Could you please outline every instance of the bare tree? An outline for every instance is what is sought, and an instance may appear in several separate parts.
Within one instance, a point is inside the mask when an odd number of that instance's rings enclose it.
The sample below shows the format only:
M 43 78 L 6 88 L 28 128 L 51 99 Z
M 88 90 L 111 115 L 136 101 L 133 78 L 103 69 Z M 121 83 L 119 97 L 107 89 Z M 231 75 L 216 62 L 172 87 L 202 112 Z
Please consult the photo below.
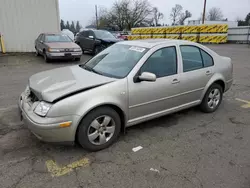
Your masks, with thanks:
M 159 25 L 159 21 L 161 18 L 162 20 L 164 16 L 163 13 L 159 12 L 158 8 L 157 7 L 153 7 L 153 11 L 152 9 L 153 13 L 153 22 L 154 26 L 158 26 Z
M 210 9 L 208 13 L 208 20 L 213 21 L 219 21 L 223 19 L 223 14 L 221 9 L 216 7 L 214 7 Z
M 183 8 L 181 5 L 177 4 L 176 4 L 174 8 L 173 6 L 170 16 L 171 21 L 172 19 L 172 25 L 176 25 L 178 18 L 178 16 L 179 18 L 182 12 Z
M 180 25 L 184 25 L 184 23 L 186 19 L 191 17 L 193 15 L 187 10 L 186 9 L 185 13 L 181 13 L 180 18 L 179 16 L 178 24 Z
M 128 29 L 129 31 L 132 27 L 143 26 L 149 26 L 152 21 L 152 9 L 151 4 L 147 1 L 149 0 L 120 0 L 122 1 L 117 1 L 115 2 L 110 10 L 105 10 L 99 11 L 99 15 L 98 22 L 100 27 L 103 27 L 116 28 L 120 30 Z

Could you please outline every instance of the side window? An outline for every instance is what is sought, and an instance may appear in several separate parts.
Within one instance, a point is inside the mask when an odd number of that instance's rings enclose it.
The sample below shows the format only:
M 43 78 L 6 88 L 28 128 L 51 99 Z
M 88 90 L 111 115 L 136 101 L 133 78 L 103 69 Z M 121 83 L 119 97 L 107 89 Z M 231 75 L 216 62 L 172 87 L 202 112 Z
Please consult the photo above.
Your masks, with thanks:
M 180 47 L 183 61 L 183 71 L 186 72 L 203 68 L 203 63 L 200 51 L 198 47 L 190 46 L 182 46 Z
M 42 34 L 40 34 L 37 39 L 39 41 L 41 41 Z
M 80 34 L 81 37 L 88 37 L 88 31 L 82 31 Z
M 201 52 L 203 60 L 204 67 L 214 66 L 212 65 L 214 65 L 213 58 L 207 53 L 205 51 L 201 50 Z
M 45 36 L 44 33 L 41 37 L 41 41 L 45 41 Z
M 88 37 L 89 36 L 93 36 L 95 39 L 95 35 L 93 31 L 89 31 Z
M 141 72 L 147 72 L 154 73 L 156 76 L 158 78 L 172 75 L 177 74 L 177 61 L 176 48 L 174 47 L 167 47 L 158 50 L 151 55 L 144 64 L 141 69 Z

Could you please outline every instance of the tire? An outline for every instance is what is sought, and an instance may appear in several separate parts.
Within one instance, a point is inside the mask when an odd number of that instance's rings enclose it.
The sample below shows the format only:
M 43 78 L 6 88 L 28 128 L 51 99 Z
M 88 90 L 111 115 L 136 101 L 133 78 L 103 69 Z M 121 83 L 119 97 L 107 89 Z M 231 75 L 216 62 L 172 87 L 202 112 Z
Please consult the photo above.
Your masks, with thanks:
M 102 50 L 101 46 L 96 46 L 93 51 L 93 55 L 96 55 L 102 51 Z
M 44 61 L 48 63 L 48 62 L 52 61 L 47 57 L 45 50 L 43 53 Z
M 223 90 L 221 85 L 215 83 L 210 86 L 210 87 L 207 91 L 204 97 L 200 106 L 201 111 L 207 113 L 211 113 L 217 110 L 220 105 L 222 101 L 223 95 Z
M 119 135 L 121 128 L 121 122 L 119 114 L 114 110 L 112 108 L 106 107 L 101 107 L 96 109 L 95 109 L 90 112 L 84 117 L 79 126 L 77 132 L 77 140 L 80 145 L 85 149 L 91 151 L 98 151 L 106 148 L 113 144 L 117 139 Z M 105 120 L 107 120 L 107 123 L 105 123 Z M 105 126 L 106 124 L 106 128 L 105 130 Z
M 80 61 L 82 59 L 80 58 L 75 58 L 75 61 Z
M 39 52 L 35 46 L 36 53 L 35 51 L 35 54 L 37 57 L 40 56 Z

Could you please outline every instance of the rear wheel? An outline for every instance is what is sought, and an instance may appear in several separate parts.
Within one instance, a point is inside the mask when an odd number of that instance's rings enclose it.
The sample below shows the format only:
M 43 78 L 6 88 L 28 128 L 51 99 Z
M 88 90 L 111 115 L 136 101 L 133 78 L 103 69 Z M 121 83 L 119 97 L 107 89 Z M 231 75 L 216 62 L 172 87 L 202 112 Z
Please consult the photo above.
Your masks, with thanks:
M 201 110 L 206 113 L 210 113 L 216 111 L 221 103 L 222 101 L 223 95 L 223 91 L 222 87 L 218 84 L 214 83 L 207 91 L 200 106 Z
M 90 151 L 96 151 L 104 149 L 108 147 L 114 143 L 118 137 L 120 132 L 121 126 L 121 121 L 119 116 L 117 112 L 111 108 L 107 107 L 102 107 L 93 110 L 85 116 L 79 126 L 77 133 L 77 139 L 80 145 L 84 148 Z

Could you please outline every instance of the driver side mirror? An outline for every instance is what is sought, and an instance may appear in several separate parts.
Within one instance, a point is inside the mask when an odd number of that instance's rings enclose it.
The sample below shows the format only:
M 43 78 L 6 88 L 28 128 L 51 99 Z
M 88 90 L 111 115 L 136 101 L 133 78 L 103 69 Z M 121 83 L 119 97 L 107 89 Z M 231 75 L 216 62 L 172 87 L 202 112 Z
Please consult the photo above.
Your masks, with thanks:
M 42 40 L 39 42 L 43 44 L 44 43 Z
M 156 75 L 152 73 L 148 72 L 143 72 L 138 78 L 139 81 L 143 81 L 154 82 L 156 81 Z
M 89 36 L 90 39 L 94 39 L 94 36 Z

